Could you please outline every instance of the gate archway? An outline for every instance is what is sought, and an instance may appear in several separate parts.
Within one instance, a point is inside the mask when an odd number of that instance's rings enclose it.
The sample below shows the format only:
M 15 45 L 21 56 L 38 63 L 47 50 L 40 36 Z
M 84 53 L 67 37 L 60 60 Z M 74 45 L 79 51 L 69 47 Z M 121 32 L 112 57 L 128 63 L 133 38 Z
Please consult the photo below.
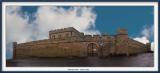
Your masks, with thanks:
M 88 56 L 97 56 L 98 54 L 98 45 L 95 43 L 89 43 L 87 46 L 87 50 Z

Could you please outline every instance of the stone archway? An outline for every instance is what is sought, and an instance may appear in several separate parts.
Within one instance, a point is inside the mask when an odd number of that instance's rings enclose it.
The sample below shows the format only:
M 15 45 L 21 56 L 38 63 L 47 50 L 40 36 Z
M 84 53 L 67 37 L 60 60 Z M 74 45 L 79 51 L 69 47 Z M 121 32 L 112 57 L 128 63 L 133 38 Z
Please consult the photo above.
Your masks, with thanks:
M 98 45 L 95 43 L 89 43 L 87 46 L 87 52 L 88 56 L 98 56 Z

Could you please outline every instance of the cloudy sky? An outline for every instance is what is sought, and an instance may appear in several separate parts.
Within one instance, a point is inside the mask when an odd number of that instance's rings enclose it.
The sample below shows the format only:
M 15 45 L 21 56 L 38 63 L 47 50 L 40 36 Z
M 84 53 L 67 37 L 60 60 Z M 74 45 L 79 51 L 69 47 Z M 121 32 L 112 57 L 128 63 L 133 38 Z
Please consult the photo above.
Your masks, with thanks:
M 153 41 L 153 37 L 154 13 L 153 15 L 154 8 L 151 6 L 105 6 L 89 7 L 87 6 L 79 7 L 65 6 L 67 7 L 55 6 L 7 6 L 6 11 L 6 19 L 7 49 L 7 58 L 11 58 L 12 56 L 12 42 L 15 41 L 19 43 L 30 41 L 43 39 L 47 39 L 48 37 L 48 31 L 60 28 L 71 27 L 73 27 L 80 31 L 85 33 L 86 34 L 99 34 L 106 33 L 112 35 L 116 34 L 116 30 L 119 28 L 124 28 L 128 29 L 128 33 L 131 39 L 132 38 L 140 42 L 144 43 L 151 42 L 153 46 L 154 39 Z

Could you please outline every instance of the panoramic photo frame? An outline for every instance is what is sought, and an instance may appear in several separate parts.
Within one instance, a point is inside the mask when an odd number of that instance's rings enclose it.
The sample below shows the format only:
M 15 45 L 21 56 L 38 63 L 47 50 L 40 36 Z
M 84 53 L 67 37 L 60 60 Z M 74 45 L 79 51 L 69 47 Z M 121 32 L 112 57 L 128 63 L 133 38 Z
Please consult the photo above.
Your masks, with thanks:
M 28 3 L 23 2 L 21 3 L 22 2 L 17 3 L 7 2 L 3 2 L 3 9 L 2 7 L 3 11 L 3 41 L 2 58 L 2 69 L 5 71 L 157 71 L 158 69 L 158 39 L 157 41 L 158 37 L 158 4 L 155 2 L 119 2 L 121 3 L 115 2 L 102 2 L 104 3 L 100 2 L 83 2 L 75 3 L 77 2 L 72 2 L 68 3 L 70 2 L 64 3 L 65 2 L 60 2 L 46 3 L 48 2 L 40 3 L 36 2 Z M 154 67 L 6 67 L 6 7 L 9 6 L 153 6 L 154 8 L 154 39 Z

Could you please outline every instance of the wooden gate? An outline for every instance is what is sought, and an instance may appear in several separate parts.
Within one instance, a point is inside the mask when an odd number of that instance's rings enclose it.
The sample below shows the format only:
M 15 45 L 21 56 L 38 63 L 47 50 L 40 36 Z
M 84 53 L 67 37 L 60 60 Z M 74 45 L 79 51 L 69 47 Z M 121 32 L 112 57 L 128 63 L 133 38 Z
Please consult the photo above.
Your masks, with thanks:
M 87 47 L 88 56 L 97 56 L 98 54 L 98 46 L 94 43 L 89 43 Z

